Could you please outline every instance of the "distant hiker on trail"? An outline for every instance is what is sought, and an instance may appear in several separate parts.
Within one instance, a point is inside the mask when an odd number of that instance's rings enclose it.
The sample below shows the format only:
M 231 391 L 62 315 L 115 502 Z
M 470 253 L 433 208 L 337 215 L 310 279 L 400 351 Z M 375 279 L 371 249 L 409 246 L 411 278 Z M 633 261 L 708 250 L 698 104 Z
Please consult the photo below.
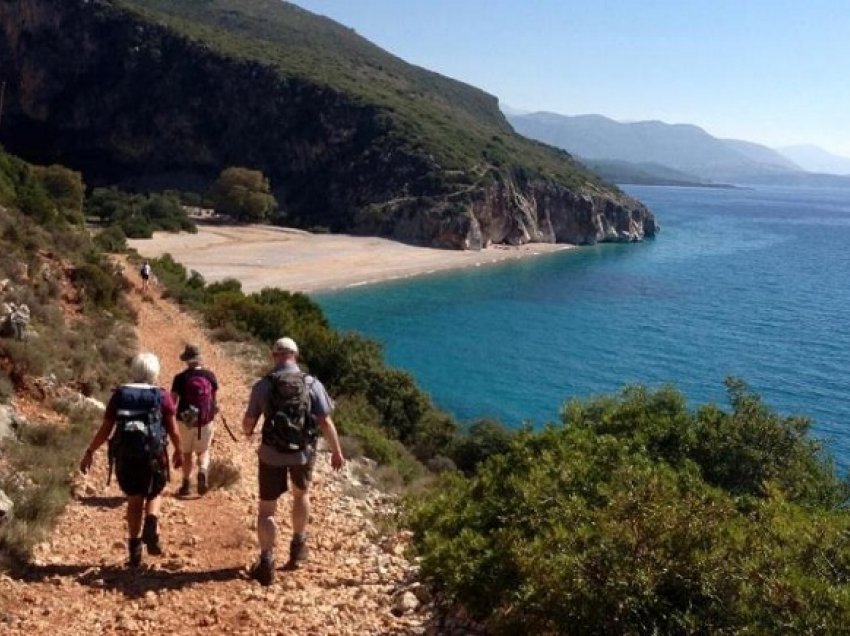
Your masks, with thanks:
M 180 436 L 174 421 L 175 407 L 170 395 L 162 388 L 155 385 L 160 369 L 159 359 L 153 353 L 139 353 L 133 358 L 130 368 L 132 383 L 120 386 L 114 392 L 107 406 L 101 426 L 90 443 L 80 463 L 80 471 L 86 474 L 91 467 L 94 453 L 109 438 L 110 477 L 113 463 L 120 488 L 127 496 L 127 513 L 129 560 L 130 567 L 139 567 L 142 559 L 142 542 L 150 555 L 158 555 L 162 553 L 158 531 L 158 517 L 161 501 L 160 494 L 169 478 L 166 434 L 175 446 L 173 461 L 175 469 L 181 465 Z
M 204 496 L 208 489 L 208 472 L 210 461 L 210 447 L 214 431 L 213 421 L 217 412 L 216 396 L 218 389 L 218 382 L 213 372 L 201 367 L 201 353 L 198 345 L 188 344 L 180 356 L 181 360 L 187 364 L 187 368 L 173 378 L 171 394 L 177 406 L 177 418 L 180 423 L 183 481 L 177 495 L 183 497 L 187 496 L 191 489 L 190 481 L 193 467 L 193 455 L 197 455 L 198 461 L 197 493 Z
M 147 259 L 143 264 L 140 270 L 140 275 L 142 279 L 142 290 L 146 292 L 149 288 L 152 271 L 151 267 Z
M 274 579 L 274 553 L 277 531 L 275 516 L 278 498 L 288 489 L 288 477 L 291 478 L 293 499 L 292 516 L 293 533 L 286 569 L 294 569 L 307 558 L 307 539 L 306 530 L 309 514 L 308 490 L 316 457 L 317 434 L 320 429 L 332 449 L 331 462 L 333 469 L 340 470 L 345 462 L 335 426 L 331 418 L 333 403 L 319 379 L 302 373 L 297 363 L 298 347 L 291 338 L 281 338 L 274 343 L 272 354 L 275 366 L 271 372 L 254 384 L 243 420 L 243 432 L 250 438 L 263 414 L 262 440 L 259 450 L 259 498 L 257 530 L 260 548 L 260 558 L 251 571 L 251 576 L 263 585 L 270 585 Z

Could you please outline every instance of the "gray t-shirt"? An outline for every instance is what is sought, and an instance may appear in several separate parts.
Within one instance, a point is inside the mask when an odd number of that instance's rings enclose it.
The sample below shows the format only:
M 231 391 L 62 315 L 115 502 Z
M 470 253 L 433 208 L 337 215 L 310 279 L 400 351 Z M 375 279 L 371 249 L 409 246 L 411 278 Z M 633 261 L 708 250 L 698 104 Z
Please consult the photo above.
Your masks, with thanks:
M 310 448 L 300 453 L 283 453 L 271 446 L 261 443 L 258 451 L 259 461 L 272 466 L 280 466 L 303 465 L 309 462 L 314 449 Z M 315 377 L 307 375 L 305 379 L 309 390 L 311 403 L 311 412 L 317 417 L 330 415 L 334 409 L 334 404 L 322 383 Z M 272 384 L 267 375 L 253 385 L 245 415 L 253 419 L 264 416 L 272 388 Z M 294 373 L 301 373 L 300 369 L 296 363 L 284 363 L 276 366 L 273 371 L 283 370 Z

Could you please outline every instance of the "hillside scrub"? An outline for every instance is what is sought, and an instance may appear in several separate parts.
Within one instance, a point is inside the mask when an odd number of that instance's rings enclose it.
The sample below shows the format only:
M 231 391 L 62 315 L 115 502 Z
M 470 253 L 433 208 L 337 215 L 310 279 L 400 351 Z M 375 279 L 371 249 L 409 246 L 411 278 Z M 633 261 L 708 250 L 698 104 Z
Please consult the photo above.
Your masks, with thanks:
M 84 446 L 99 418 L 97 413 L 72 406 L 83 395 L 106 400 L 112 387 L 126 378 L 126 366 L 135 344 L 131 323 L 132 315 L 124 297 L 125 281 L 105 258 L 80 224 L 82 183 L 78 174 L 57 165 L 41 170 L 0 151 L 0 280 L 4 280 L 2 302 L 28 305 L 32 316 L 22 339 L 0 338 L 0 383 L 3 403 L 17 397 L 40 403 L 45 412 L 58 412 L 57 421 L 30 420 L 18 433 L 20 438 L 3 442 L 0 486 L 14 502 L 15 517 L 0 527 L 0 568 L 25 561 L 33 545 L 47 536 L 70 494 L 71 476 Z
M 175 193 L 151 194 L 134 194 L 121 191 L 115 188 L 95 188 L 85 203 L 86 215 L 97 219 L 111 233 L 100 242 L 105 246 L 111 246 L 120 241 L 116 228 L 127 238 L 151 238 L 153 232 L 159 230 L 196 232 L 197 228 L 181 205 L 178 197 Z
M 670 387 L 653 392 L 637 386 L 615 396 L 570 402 L 563 411 L 563 425 L 518 433 L 507 452 L 489 457 L 471 479 L 449 472 L 426 497 L 409 501 L 407 519 L 415 534 L 413 543 L 422 557 L 422 571 L 449 605 L 462 605 L 494 633 L 651 634 L 839 633 L 850 619 L 850 520 L 847 516 L 848 484 L 840 479 L 818 443 L 808 437 L 809 423 L 805 418 L 777 416 L 739 381 L 728 381 L 731 409 L 708 405 L 690 411 L 683 396 Z

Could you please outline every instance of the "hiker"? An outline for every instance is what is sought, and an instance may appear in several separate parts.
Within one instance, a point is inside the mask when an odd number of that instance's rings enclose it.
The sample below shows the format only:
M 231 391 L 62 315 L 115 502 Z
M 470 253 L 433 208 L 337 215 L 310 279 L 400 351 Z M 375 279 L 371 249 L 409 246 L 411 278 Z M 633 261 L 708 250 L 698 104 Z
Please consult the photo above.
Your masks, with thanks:
M 292 338 L 284 337 L 275 342 L 272 349 L 274 369 L 253 385 L 243 422 L 243 431 L 249 439 L 254 432 L 260 415 L 264 417 L 261 443 L 259 447 L 259 497 L 257 530 L 260 549 L 259 561 L 251 568 L 251 576 L 263 585 L 270 585 L 274 579 L 274 553 L 277 531 L 275 516 L 278 497 L 288 490 L 288 478 L 291 479 L 293 500 L 292 511 L 293 536 L 290 544 L 289 559 L 284 567 L 288 570 L 295 569 L 308 557 L 306 531 L 309 514 L 308 490 L 316 457 L 317 434 L 320 429 L 332 449 L 331 463 L 334 470 L 340 470 L 345 462 L 336 429 L 331 417 L 334 406 L 323 385 L 317 378 L 303 373 L 297 364 L 298 348 Z
M 151 275 L 152 275 L 152 270 L 149 262 L 145 260 L 140 270 L 140 275 L 142 279 L 142 290 L 146 292 L 149 288 Z
M 173 378 L 171 394 L 177 406 L 177 417 L 180 429 L 183 481 L 177 495 L 183 497 L 189 495 L 191 490 L 190 482 L 193 468 L 193 456 L 196 455 L 198 460 L 197 491 L 198 495 L 204 495 L 208 489 L 208 472 L 210 461 L 210 447 L 214 431 L 213 421 L 218 410 L 216 399 L 218 388 L 218 382 L 213 372 L 201 367 L 201 354 L 199 346 L 192 344 L 187 344 L 179 359 L 185 363 L 188 367 Z
M 160 494 L 169 478 L 166 434 L 175 446 L 173 461 L 175 469 L 181 466 L 180 437 L 174 420 L 175 408 L 170 395 L 162 388 L 155 385 L 160 369 L 159 359 L 153 353 L 139 353 L 133 359 L 130 366 L 131 383 L 120 386 L 115 390 L 107 406 L 101 426 L 91 441 L 80 463 L 80 471 L 86 474 L 91 467 L 94 453 L 109 438 L 110 477 L 113 463 L 120 488 L 127 497 L 127 512 L 129 567 L 138 567 L 141 563 L 143 542 L 149 555 L 163 554 L 157 525 L 161 499 Z

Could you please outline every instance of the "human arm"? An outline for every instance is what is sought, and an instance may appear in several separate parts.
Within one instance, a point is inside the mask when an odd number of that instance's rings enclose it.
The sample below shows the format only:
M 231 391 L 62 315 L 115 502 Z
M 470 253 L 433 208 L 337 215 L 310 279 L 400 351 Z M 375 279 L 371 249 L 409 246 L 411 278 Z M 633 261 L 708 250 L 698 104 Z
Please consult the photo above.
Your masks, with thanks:
M 331 447 L 331 465 L 334 470 L 339 470 L 344 466 L 345 462 L 338 434 L 334 423 L 330 414 L 317 416 L 316 420 L 317 424 L 325 439 Z
M 173 377 L 170 393 L 171 399 L 176 408 L 179 401 L 179 397 L 183 390 L 182 386 L 183 384 L 183 373 L 179 373 Z
M 242 422 L 242 429 L 245 436 L 249 438 L 252 436 L 257 424 L 259 417 L 252 417 L 248 414 L 244 414 Z
M 164 397 L 162 408 L 163 423 L 167 434 L 174 447 L 172 461 L 174 468 L 180 468 L 182 465 L 182 457 L 180 432 L 175 419 L 175 413 L 176 409 L 174 401 L 170 395 L 166 394 L 163 389 Z
M 250 438 L 253 434 L 256 428 L 259 418 L 268 399 L 268 394 L 270 389 L 268 381 L 263 379 L 254 384 L 250 393 L 249 400 L 242 422 L 242 430 L 246 437 Z
M 80 472 L 86 474 L 91 467 L 93 460 L 93 454 L 103 443 L 107 441 L 114 426 L 115 420 L 115 410 L 107 408 L 101 425 L 85 451 L 79 466 Z

